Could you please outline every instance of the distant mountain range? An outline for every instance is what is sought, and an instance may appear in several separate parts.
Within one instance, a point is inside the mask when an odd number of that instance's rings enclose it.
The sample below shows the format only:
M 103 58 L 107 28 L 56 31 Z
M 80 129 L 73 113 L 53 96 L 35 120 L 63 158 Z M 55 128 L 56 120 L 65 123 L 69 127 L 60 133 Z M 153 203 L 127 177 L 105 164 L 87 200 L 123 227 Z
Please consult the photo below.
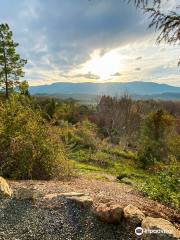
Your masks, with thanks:
M 71 83 L 59 82 L 49 85 L 31 86 L 29 90 L 32 95 L 43 95 L 60 97 L 62 96 L 63 98 L 76 96 L 75 98 L 79 97 L 82 98 L 93 96 L 94 98 L 98 95 L 103 95 L 120 96 L 124 93 L 127 93 L 132 96 L 136 98 L 148 99 L 146 98 L 173 99 L 180 100 L 180 87 L 176 87 L 165 84 L 159 84 L 151 82 L 145 82 L 135 81 L 137 82 L 117 83 L 119 82 L 107 83 Z

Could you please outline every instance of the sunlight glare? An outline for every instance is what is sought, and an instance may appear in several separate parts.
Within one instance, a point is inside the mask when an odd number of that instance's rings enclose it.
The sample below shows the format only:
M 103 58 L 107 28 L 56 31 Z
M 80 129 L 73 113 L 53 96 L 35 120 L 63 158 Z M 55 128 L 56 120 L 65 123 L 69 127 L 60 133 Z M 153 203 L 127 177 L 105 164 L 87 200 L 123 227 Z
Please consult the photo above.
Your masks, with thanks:
M 100 55 L 99 51 L 95 50 L 91 56 L 91 60 L 87 61 L 85 65 L 85 70 L 100 77 L 100 80 L 107 80 L 111 78 L 111 77 L 122 69 L 122 61 L 121 57 L 117 52 L 111 51 L 101 56 Z

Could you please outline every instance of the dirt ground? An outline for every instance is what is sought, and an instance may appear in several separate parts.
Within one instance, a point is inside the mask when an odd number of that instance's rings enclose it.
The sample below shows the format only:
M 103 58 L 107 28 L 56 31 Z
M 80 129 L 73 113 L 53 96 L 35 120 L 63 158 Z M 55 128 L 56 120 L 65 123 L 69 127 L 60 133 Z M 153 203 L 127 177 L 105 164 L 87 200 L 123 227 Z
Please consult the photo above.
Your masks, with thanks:
M 82 192 L 89 195 L 93 198 L 94 204 L 110 202 L 119 204 L 123 207 L 127 206 L 128 204 L 132 204 L 137 207 L 144 212 L 145 215 L 155 217 L 161 217 L 168 220 L 174 224 L 178 228 L 180 228 L 180 212 L 178 211 L 163 205 L 144 196 L 139 192 L 135 190 L 129 185 L 121 184 L 115 181 L 95 180 L 91 176 L 87 178 L 83 177 L 73 178 L 68 181 L 11 181 L 9 182 L 13 190 L 14 190 L 20 187 L 30 187 L 39 190 L 42 194 L 59 193 L 75 191 L 76 192 Z

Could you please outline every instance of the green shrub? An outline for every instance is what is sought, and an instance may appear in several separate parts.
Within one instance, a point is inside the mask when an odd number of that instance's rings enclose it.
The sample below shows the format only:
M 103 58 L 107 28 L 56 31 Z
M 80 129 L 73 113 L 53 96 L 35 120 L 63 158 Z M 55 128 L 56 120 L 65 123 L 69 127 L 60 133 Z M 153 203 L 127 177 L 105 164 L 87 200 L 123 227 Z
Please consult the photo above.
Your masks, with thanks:
M 176 208 L 180 207 L 180 195 L 179 191 L 180 183 L 180 179 L 178 175 L 178 168 L 176 167 L 172 168 L 171 166 L 170 170 L 167 170 L 156 175 L 148 178 L 144 184 L 141 189 L 146 195 L 155 200 L 157 200 L 164 203 Z
M 74 160 L 80 162 L 89 162 L 91 154 L 92 154 L 92 151 L 91 151 L 87 149 L 78 149 L 80 150 L 72 151 L 69 155 L 69 157 Z
M 111 160 L 112 160 L 112 157 L 108 154 L 104 152 L 98 151 L 96 152 L 92 154 L 91 154 L 90 158 L 90 162 L 96 165 L 103 167 L 108 167 L 112 165 L 113 164 Z
M 149 114 L 144 121 L 141 127 L 140 140 L 139 139 L 138 153 L 139 161 L 142 167 L 144 168 L 148 168 L 153 165 L 157 162 L 168 162 L 169 156 L 171 154 L 172 150 L 170 150 L 169 143 L 168 144 L 169 139 L 174 139 L 177 134 L 175 131 L 175 121 L 174 117 L 162 110 L 157 111 Z
M 99 142 L 100 141 L 97 136 L 96 129 L 95 125 L 91 123 L 88 121 L 83 121 L 83 122 L 72 125 L 67 122 L 62 122 L 60 126 L 61 130 L 61 134 L 60 134 L 62 139 L 65 144 L 70 146 L 72 148 L 76 148 L 80 149 L 84 148 L 89 149 L 93 149 L 93 150 L 97 149 Z
M 120 157 L 128 159 L 136 159 L 136 157 L 135 153 L 131 152 L 133 151 L 121 150 L 123 149 L 119 146 L 112 146 L 109 148 L 109 152 L 112 154 L 117 155 L 115 156 Z
M 105 168 L 110 166 L 114 163 L 112 163 L 112 159 L 111 155 L 108 154 L 104 152 L 100 151 L 93 151 L 90 149 L 79 149 L 81 150 L 72 151 L 71 155 L 70 153 L 70 158 L 78 162 L 86 163 L 88 164 L 95 165 L 101 167 L 105 167 Z
M 49 179 L 53 177 L 60 177 L 69 174 L 69 165 L 65 156 L 63 144 L 60 142 L 58 134 L 56 134 L 52 127 L 44 122 L 40 112 L 34 110 L 26 103 L 23 104 L 17 96 L 12 96 L 11 99 L 5 102 L 0 102 L 0 174 L 6 177 L 16 179 Z

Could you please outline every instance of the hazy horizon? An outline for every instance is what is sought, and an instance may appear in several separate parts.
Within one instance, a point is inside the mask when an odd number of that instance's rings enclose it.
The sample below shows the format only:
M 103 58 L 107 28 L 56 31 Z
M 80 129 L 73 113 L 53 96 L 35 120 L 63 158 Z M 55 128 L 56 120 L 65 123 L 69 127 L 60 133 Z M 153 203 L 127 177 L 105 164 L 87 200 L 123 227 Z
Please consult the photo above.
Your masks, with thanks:
M 172 86 L 180 86 L 180 70 L 177 65 L 179 46 L 171 46 L 163 44 L 156 45 L 156 39 L 157 35 L 153 29 L 147 29 L 150 20 L 131 4 L 128 4 L 123 1 L 105 0 L 68 0 L 64 1 L 52 0 L 33 0 L 29 1 L 25 0 L 18 1 L 0 0 L 0 23 L 7 22 L 14 33 L 14 40 L 20 44 L 18 50 L 22 57 L 29 61 L 25 69 L 26 74 L 24 79 L 28 80 L 30 85 L 39 85 L 50 84 L 54 82 L 127 82 L 138 81 L 162 83 L 168 84 Z M 177 4 L 175 0 L 171 0 L 164 3 L 163 8 L 164 12 L 174 9 Z

